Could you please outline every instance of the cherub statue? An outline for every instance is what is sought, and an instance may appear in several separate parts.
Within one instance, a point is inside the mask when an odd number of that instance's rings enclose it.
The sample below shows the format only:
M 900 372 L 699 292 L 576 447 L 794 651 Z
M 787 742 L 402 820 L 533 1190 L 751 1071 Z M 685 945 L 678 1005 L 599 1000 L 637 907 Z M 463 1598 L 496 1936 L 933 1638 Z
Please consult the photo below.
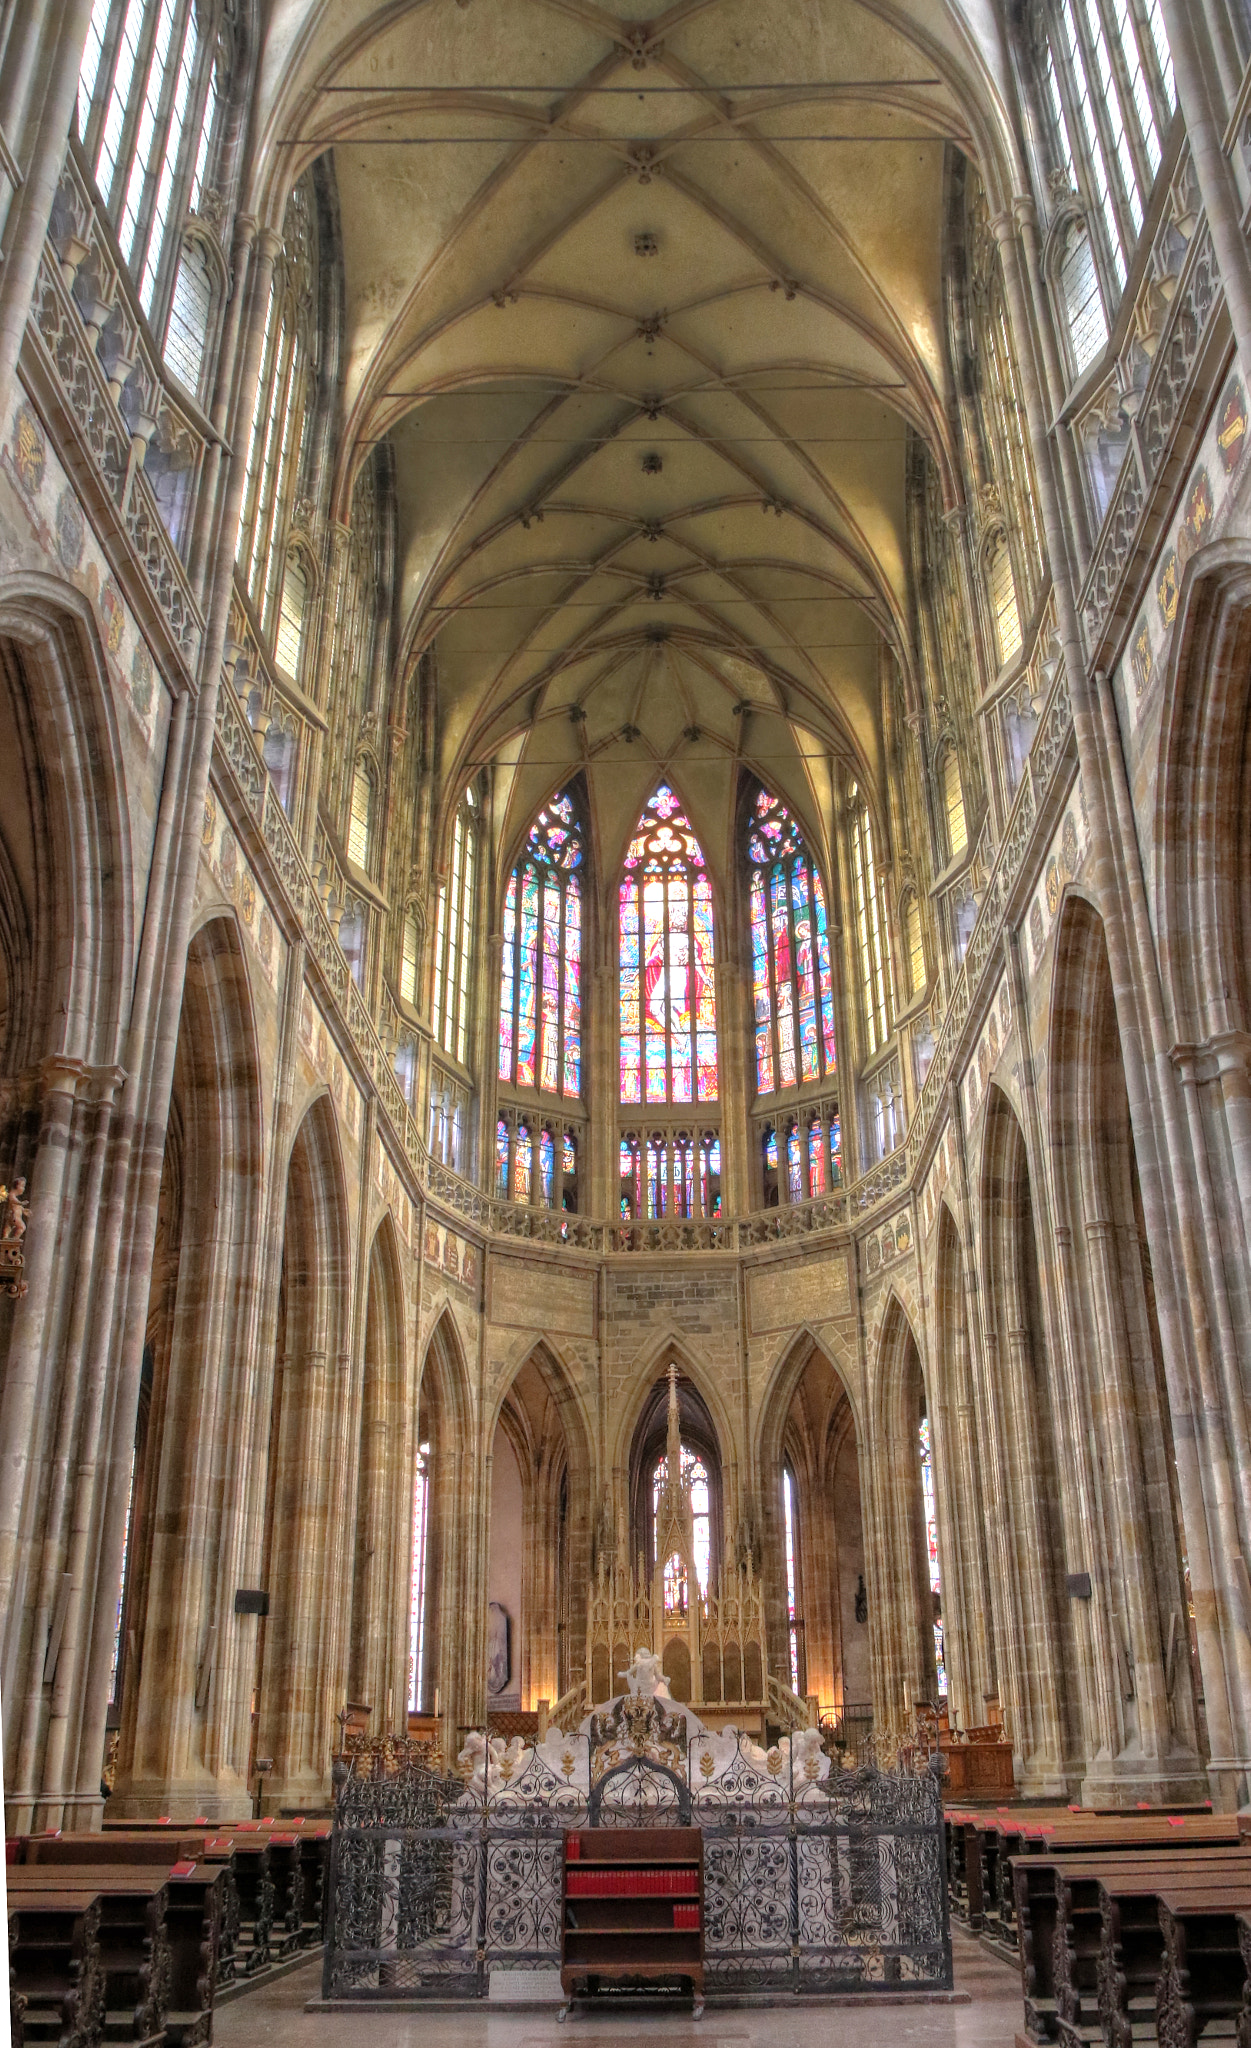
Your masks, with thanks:
M 26 1234 L 29 1206 L 24 1199 L 26 1186 L 26 1179 L 19 1175 L 10 1186 L 0 1184 L 0 1241 L 11 1243 L 20 1242 Z
M 635 1652 L 629 1668 L 617 1674 L 626 1681 L 626 1690 L 632 1698 L 653 1698 L 666 1701 L 672 1698 L 664 1675 L 661 1658 L 653 1652 L 640 1649 Z

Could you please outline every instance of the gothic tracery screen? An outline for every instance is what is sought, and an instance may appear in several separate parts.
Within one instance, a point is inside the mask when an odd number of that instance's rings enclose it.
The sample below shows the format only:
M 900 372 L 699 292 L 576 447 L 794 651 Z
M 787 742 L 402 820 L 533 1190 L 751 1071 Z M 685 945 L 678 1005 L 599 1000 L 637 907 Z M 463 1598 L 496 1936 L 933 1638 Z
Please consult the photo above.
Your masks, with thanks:
M 711 1101 L 718 1097 L 712 890 L 701 849 L 672 789 L 662 783 L 644 810 L 627 853 L 620 891 L 620 1097 L 624 1103 Z
M 504 906 L 499 1069 L 500 1079 L 568 1096 L 580 1092 L 581 889 L 578 873 L 584 854 L 571 797 L 561 793 L 540 811 L 529 835 L 524 857 L 512 873 Z
M 837 1070 L 827 913 L 822 882 L 806 852 L 800 830 L 784 806 L 762 789 L 752 807 L 747 850 L 751 865 L 751 921 L 758 1090 L 762 1093 L 818 1079 Z

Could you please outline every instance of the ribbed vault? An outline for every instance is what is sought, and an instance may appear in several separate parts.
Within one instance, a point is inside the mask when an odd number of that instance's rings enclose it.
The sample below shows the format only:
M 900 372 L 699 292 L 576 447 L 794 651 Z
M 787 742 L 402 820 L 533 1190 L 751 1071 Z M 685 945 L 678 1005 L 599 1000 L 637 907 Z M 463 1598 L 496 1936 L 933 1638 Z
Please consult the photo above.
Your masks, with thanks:
M 661 772 L 674 775 L 714 860 L 725 853 L 736 764 L 746 759 L 815 826 L 828 817 L 830 761 L 845 758 L 876 779 L 883 658 L 910 665 L 904 500 L 906 436 L 914 428 L 949 478 L 951 400 L 942 343 L 944 165 L 950 145 L 980 153 L 963 107 L 994 102 L 967 23 L 937 4 L 892 11 L 847 0 L 683 0 L 656 19 L 567 0 L 419 0 L 419 5 L 323 10 L 288 41 L 281 7 L 271 23 L 269 138 L 288 175 L 332 144 L 345 269 L 344 431 L 336 486 L 342 513 L 361 457 L 382 436 L 393 444 L 398 497 L 400 642 L 406 662 L 435 650 L 443 787 L 452 794 L 487 759 L 508 766 L 507 840 L 569 769 L 586 769 L 604 862 L 618 860 L 639 807 Z

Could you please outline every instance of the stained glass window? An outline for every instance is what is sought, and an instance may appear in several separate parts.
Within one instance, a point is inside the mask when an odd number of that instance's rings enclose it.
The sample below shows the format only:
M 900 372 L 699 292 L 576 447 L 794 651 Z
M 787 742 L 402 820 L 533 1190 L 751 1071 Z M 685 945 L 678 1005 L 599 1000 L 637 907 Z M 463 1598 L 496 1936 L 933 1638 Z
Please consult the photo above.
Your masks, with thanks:
M 783 1475 L 783 1498 L 790 1674 L 791 1690 L 798 1694 L 801 1686 L 799 1634 L 801 1627 L 797 1606 L 797 1569 L 795 1491 L 793 1477 L 789 1468 L 785 1468 Z
M 672 790 L 662 782 L 644 811 L 627 853 L 620 891 L 620 1096 L 625 1103 L 711 1101 L 718 1097 L 712 889 L 698 841 Z
M 683 1442 L 680 1452 L 681 1477 L 689 1491 L 692 1513 L 694 1562 L 697 1580 L 696 1594 L 708 1591 L 710 1576 L 711 1540 L 711 1491 L 707 1467 L 696 1451 Z M 676 1554 L 664 1561 L 664 1605 L 667 1614 L 684 1614 L 688 1611 L 689 1593 L 686 1568 Z M 653 1471 L 653 1548 L 658 1540 L 658 1516 L 667 1475 L 667 1455 L 662 1453 Z
M 504 906 L 499 1078 L 555 1094 L 576 1095 L 580 1092 L 580 1002 L 582 841 L 571 797 L 559 793 L 539 813 L 528 837 L 524 856 L 512 873 Z
M 501 1118 L 497 1120 L 496 1141 L 496 1192 L 500 1198 L 507 1199 L 509 1194 L 508 1174 L 509 1170 L 509 1143 L 510 1139 L 509 1126 L 505 1119 Z
M 539 1167 L 541 1200 L 544 1206 L 552 1207 L 554 1183 L 554 1146 L 551 1131 L 545 1128 L 539 1134 Z
M 131 1463 L 127 1487 L 127 1504 L 123 1538 L 122 1557 L 115 1611 L 109 1697 L 111 1703 L 119 1703 L 122 1662 L 122 1643 L 135 1497 L 135 1484 L 137 1464 L 136 1448 L 132 1447 Z
M 933 1624 L 938 1691 L 941 1697 L 947 1694 L 943 1623 L 941 1611 L 941 1575 L 939 1567 L 936 1498 L 931 1433 L 928 1416 L 922 1416 L 919 1427 L 919 1441 L 923 1503 L 929 1582 L 934 1613 Z
M 870 1056 L 884 1044 L 889 1034 L 890 1004 L 890 960 L 883 887 L 877 872 L 872 821 L 856 784 L 850 785 L 848 793 L 850 815 L 852 868 L 855 903 L 857 950 L 860 958 L 867 1050 Z
M 410 1586 L 410 1627 L 408 1711 L 421 1712 L 422 1669 L 424 1660 L 424 1630 L 426 1598 L 429 1473 L 429 1443 L 419 1444 L 415 1465 L 413 1507 L 413 1529 Z
M 450 874 L 438 892 L 435 941 L 435 973 L 432 1023 L 435 1037 L 442 1048 L 464 1063 L 468 1047 L 468 1027 L 476 856 L 475 830 L 465 809 L 460 809 L 455 820 Z
M 516 1126 L 516 1146 L 512 1155 L 512 1201 L 517 1202 L 528 1202 L 530 1198 L 530 1163 L 534 1149 L 530 1143 L 530 1134 L 523 1123 Z
M 763 1093 L 819 1078 L 837 1069 L 828 923 L 823 884 L 808 856 L 800 830 L 784 806 L 763 789 L 752 807 L 748 836 L 748 854 L 751 865 L 750 902 L 758 1091 Z

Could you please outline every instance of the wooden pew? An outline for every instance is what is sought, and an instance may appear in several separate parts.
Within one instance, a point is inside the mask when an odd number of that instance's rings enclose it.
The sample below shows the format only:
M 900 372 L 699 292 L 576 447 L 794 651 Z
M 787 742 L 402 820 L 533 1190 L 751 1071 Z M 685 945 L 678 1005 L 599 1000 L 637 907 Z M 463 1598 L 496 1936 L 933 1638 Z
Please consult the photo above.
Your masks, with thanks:
M 1206 2044 L 1238 2040 L 1247 2008 L 1248 1966 L 1239 1922 L 1251 1913 L 1251 1878 L 1222 1886 L 1214 1881 L 1205 1894 L 1170 1887 L 1160 1896 L 1159 1917 L 1164 1949 L 1156 1992 L 1156 2028 L 1160 2048 L 1193 2048 L 1200 2039 Z
M 1251 1880 L 1251 1860 L 1244 1846 L 1218 1845 L 1084 1853 L 1057 1857 L 1017 1856 L 1011 1860 L 1020 1931 L 1020 1958 L 1027 2035 L 1038 2042 L 1061 2039 L 1070 2044 L 1102 2038 L 1126 2048 L 1133 2037 L 1130 2015 L 1141 2017 L 1141 1960 L 1138 1947 L 1131 1944 L 1130 1968 L 1123 1968 L 1120 1944 L 1125 1926 L 1135 1932 L 1144 1917 L 1156 1923 L 1158 1893 L 1166 1886 L 1211 1888 L 1223 1873 Z M 1161 1944 L 1158 1931 L 1153 1939 L 1157 1963 Z
M 166 1914 L 168 1895 L 166 1876 L 161 1871 L 127 1871 L 108 1865 L 46 1870 L 14 1868 L 17 1894 L 32 1912 L 42 1900 L 55 1912 L 68 1900 L 76 1911 L 95 1901 L 95 1947 L 104 2000 L 103 2039 L 163 2048 L 170 1976 Z M 31 2040 L 41 2038 L 31 2028 L 29 2010 L 25 2028 Z
M 1017 1950 L 1017 1899 L 1011 1859 L 1015 1855 L 1038 1855 L 1052 1861 L 1057 1856 L 1165 1852 L 1175 1848 L 1237 1846 L 1240 1838 L 1236 1816 L 1205 1812 L 1182 1815 L 1134 1812 L 1106 1816 L 1066 1813 L 1058 1819 L 1000 1828 L 1005 1849 L 994 1865 L 994 1875 L 1002 1893 L 998 1904 L 986 1904 L 983 1924 L 1004 1949 Z
M 20 1872 L 11 1872 L 7 1889 L 12 1996 L 21 2001 L 24 2043 L 57 2042 L 64 2048 L 95 2048 L 103 2039 L 105 2016 L 105 1982 L 100 1966 L 99 1932 L 100 1902 L 97 1893 L 64 1891 L 55 1895 L 32 1893 L 20 1883 Z

